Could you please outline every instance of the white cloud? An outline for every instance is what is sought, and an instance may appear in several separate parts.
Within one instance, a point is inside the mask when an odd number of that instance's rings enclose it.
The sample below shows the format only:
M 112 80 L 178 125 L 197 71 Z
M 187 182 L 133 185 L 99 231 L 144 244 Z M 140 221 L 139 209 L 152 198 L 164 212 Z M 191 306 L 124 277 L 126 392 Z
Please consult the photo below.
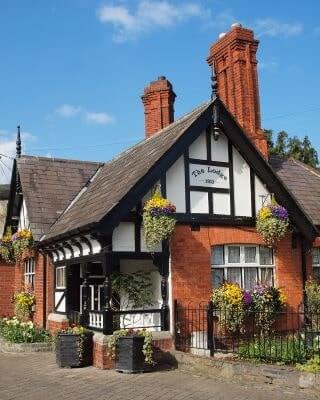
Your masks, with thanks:
M 277 68 L 279 64 L 275 61 L 259 61 L 258 64 L 259 69 L 264 70 L 268 70 L 272 69 Z
M 168 28 L 180 22 L 196 17 L 200 17 L 205 14 L 205 10 L 198 4 L 194 2 L 190 2 L 182 5 L 176 5 L 171 2 L 163 0 L 139 0 L 135 10 L 131 10 L 125 5 L 104 5 L 97 10 L 97 17 L 101 23 L 110 24 L 114 26 L 116 32 L 114 38 L 116 41 L 121 42 L 137 38 L 140 34 L 148 32 L 158 28 Z
M 285 36 L 287 37 L 300 35 L 303 31 L 303 25 L 300 23 L 287 23 L 271 18 L 267 18 L 265 19 L 260 19 L 256 20 L 253 27 L 258 37 L 259 36 L 267 36 L 272 37 L 281 36 Z
M 54 117 L 58 117 L 67 119 L 75 117 L 80 117 L 88 122 L 99 124 L 109 124 L 115 121 L 114 117 L 108 114 L 109 113 L 102 112 L 90 111 L 85 108 L 80 106 L 76 106 L 69 104 L 63 104 L 55 109 L 53 113 L 49 116 Z
M 86 112 L 85 117 L 88 122 L 91 122 L 99 124 L 108 124 L 114 122 L 114 118 L 108 114 L 107 113 L 99 112 Z
M 69 104 L 63 104 L 54 111 L 54 114 L 64 118 L 70 118 L 75 116 L 81 112 L 81 107 L 76 107 Z
M 16 133 L 10 132 L 6 130 L 0 130 L 0 184 L 6 183 L 10 182 L 13 159 L 16 154 Z M 30 133 L 25 131 L 21 131 L 21 137 L 23 153 L 26 150 L 29 143 L 36 140 L 35 136 Z

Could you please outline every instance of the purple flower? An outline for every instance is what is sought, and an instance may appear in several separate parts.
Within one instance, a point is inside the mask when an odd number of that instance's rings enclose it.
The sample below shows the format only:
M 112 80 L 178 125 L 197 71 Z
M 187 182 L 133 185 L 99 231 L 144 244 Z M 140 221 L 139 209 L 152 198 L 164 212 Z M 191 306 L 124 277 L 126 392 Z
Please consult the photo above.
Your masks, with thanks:
M 271 209 L 272 215 L 277 218 L 282 219 L 286 219 L 288 218 L 288 214 L 287 210 L 283 207 L 279 205 L 275 205 L 270 207 Z
M 249 306 L 252 303 L 253 299 L 251 293 L 249 291 L 245 291 L 244 294 L 244 300 L 245 306 Z
M 263 284 L 259 284 L 254 287 L 254 294 L 263 295 L 265 294 L 268 289 L 268 286 Z
M 17 231 L 16 234 L 15 232 L 12 236 L 12 241 L 15 241 L 19 239 L 19 235 Z

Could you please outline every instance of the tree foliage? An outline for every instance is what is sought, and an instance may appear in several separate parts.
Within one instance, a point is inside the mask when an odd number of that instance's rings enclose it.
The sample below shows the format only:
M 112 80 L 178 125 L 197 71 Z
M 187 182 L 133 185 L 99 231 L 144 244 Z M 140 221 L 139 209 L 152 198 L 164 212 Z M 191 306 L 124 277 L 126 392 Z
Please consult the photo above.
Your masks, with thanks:
M 278 155 L 284 157 L 291 157 L 300 161 L 315 168 L 318 168 L 319 164 L 318 154 L 316 150 L 312 145 L 307 135 L 301 140 L 296 136 L 290 137 L 286 131 L 280 131 L 276 134 L 274 134 L 273 130 L 267 129 L 264 132 L 266 136 L 270 155 Z

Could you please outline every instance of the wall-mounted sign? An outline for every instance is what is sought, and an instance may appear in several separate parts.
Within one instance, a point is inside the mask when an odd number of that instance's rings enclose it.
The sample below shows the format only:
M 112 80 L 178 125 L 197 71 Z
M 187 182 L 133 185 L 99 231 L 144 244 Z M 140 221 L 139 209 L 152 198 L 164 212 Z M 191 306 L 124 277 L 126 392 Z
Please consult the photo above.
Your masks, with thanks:
M 214 188 L 224 188 L 229 189 L 229 168 L 227 167 L 214 166 L 210 165 L 196 164 L 189 164 L 190 182 L 190 186 L 198 186 Z

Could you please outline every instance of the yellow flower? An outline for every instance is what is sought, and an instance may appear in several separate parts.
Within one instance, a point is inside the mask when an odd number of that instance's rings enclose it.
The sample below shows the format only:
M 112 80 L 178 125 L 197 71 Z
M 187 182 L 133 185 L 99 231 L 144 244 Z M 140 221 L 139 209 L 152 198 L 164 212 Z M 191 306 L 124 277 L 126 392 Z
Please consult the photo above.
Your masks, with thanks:
M 272 216 L 272 215 L 271 211 L 269 207 L 262 207 L 259 212 L 258 217 L 259 218 L 263 220 L 264 220 Z
M 282 304 L 285 304 L 287 300 L 286 296 L 283 289 L 281 288 L 277 289 L 279 290 L 279 299 Z

